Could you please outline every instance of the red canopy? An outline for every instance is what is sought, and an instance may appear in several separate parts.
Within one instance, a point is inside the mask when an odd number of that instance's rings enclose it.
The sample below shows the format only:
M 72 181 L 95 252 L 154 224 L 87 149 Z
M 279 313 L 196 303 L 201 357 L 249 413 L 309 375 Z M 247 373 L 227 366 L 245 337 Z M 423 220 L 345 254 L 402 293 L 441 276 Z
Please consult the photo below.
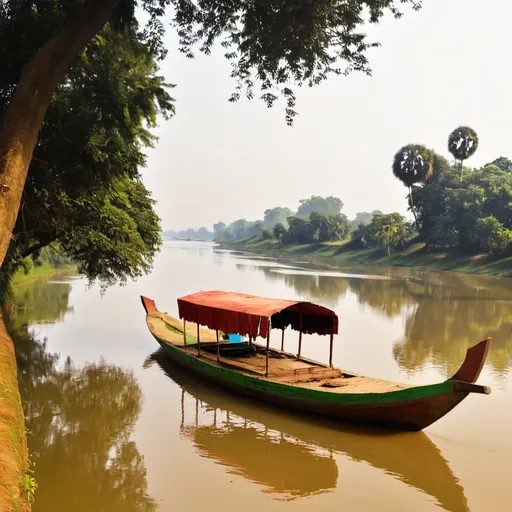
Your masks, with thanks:
M 329 334 L 338 334 L 338 317 L 334 312 L 324 307 L 308 302 L 295 301 L 265 298 L 249 295 L 222 291 L 207 291 L 193 294 L 178 299 L 178 307 L 180 318 L 206 326 L 211 329 L 217 329 L 225 333 L 235 333 L 243 335 L 266 337 L 270 326 L 274 328 L 282 329 L 289 326 L 293 329 L 306 333 Z

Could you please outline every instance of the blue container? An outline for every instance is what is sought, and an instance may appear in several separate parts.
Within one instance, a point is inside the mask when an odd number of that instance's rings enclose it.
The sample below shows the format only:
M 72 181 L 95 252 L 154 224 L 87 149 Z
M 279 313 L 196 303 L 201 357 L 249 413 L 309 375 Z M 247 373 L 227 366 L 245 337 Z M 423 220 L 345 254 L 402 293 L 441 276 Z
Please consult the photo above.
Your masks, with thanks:
M 229 343 L 238 343 L 243 341 L 243 339 L 241 335 L 237 334 L 228 334 L 229 337 L 228 340 Z

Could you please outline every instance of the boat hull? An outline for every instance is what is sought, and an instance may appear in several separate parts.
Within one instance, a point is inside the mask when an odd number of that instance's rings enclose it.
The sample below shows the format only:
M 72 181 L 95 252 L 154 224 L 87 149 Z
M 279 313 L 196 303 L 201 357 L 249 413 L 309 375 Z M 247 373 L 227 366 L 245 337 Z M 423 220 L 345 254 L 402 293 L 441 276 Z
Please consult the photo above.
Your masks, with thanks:
M 231 370 L 216 367 L 171 345 L 155 336 L 161 347 L 170 359 L 184 368 L 215 384 L 223 387 L 230 391 L 296 410 L 335 418 L 346 421 L 380 425 L 401 430 L 420 431 L 446 414 L 464 399 L 469 393 L 453 393 L 450 382 L 428 387 L 433 389 L 425 396 L 415 397 L 419 388 L 411 388 L 411 398 L 394 401 L 384 400 L 383 393 L 371 398 L 368 394 L 365 401 L 359 396 L 328 393 L 322 393 L 323 397 L 316 396 L 317 392 L 271 382 L 255 377 L 241 375 Z M 342 399 L 356 401 L 363 401 L 366 403 L 342 403 Z M 320 401 L 320 398 L 332 398 L 338 401 Z M 404 394 L 408 389 L 394 393 Z

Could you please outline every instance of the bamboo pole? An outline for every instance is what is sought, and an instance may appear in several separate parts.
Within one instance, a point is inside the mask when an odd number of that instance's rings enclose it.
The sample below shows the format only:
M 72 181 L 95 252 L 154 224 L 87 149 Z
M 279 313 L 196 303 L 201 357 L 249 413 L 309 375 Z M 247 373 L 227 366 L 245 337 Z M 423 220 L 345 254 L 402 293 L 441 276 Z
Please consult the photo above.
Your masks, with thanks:
M 186 321 L 184 317 L 183 322 L 183 330 L 184 346 L 188 345 L 187 344 L 186 339 Z
M 332 369 L 333 365 L 332 361 L 333 357 L 333 345 L 334 335 L 331 331 L 330 338 L 330 350 L 329 361 L 329 365 Z
M 285 330 L 283 326 L 282 330 L 282 334 L 281 347 L 281 351 L 284 352 L 284 344 Z
M 302 343 L 302 311 L 300 311 L 299 318 L 299 327 L 300 331 L 299 336 L 299 340 L 298 351 L 297 360 L 300 360 Z
M 270 322 L 269 322 L 267 335 L 266 354 L 266 365 L 265 376 L 268 377 L 269 358 L 269 354 L 270 336 L 270 330 L 271 332 L 270 326 Z
M 197 324 L 197 356 L 199 357 L 201 356 L 200 345 L 200 327 L 199 323 L 198 312 L 196 316 Z
M 219 334 L 218 329 L 216 329 L 216 333 L 217 347 L 217 362 L 221 361 L 220 360 L 220 347 Z

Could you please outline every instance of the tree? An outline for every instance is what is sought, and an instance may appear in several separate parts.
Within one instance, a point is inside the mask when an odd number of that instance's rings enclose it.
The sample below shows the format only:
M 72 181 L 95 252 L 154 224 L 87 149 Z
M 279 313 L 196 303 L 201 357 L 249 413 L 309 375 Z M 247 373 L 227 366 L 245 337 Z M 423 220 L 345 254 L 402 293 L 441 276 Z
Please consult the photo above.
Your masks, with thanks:
M 449 135 L 448 144 L 448 149 L 455 159 L 460 161 L 460 178 L 462 182 L 463 168 L 463 161 L 472 156 L 476 151 L 478 147 L 478 137 L 475 131 L 471 128 L 467 126 L 461 126 L 452 131 L 453 132 Z
M 197 231 L 196 236 L 197 240 L 204 241 L 211 241 L 213 238 L 214 234 L 211 232 L 205 227 L 200 227 Z
M 240 240 L 238 239 L 249 238 L 249 230 L 250 224 L 247 220 L 243 219 L 238 219 L 230 224 L 228 228 L 233 234 L 234 238 Z
M 303 218 L 308 218 L 312 212 L 331 213 L 339 214 L 343 206 L 343 202 L 339 198 L 330 196 L 325 198 L 320 196 L 312 196 L 308 199 L 303 199 L 299 201 L 300 205 L 295 216 Z
M 413 144 L 410 144 L 401 148 L 394 156 L 392 167 L 393 174 L 409 189 L 409 205 L 415 219 L 416 228 L 419 229 L 418 221 L 413 201 L 412 186 L 417 183 L 425 183 L 432 175 L 432 170 L 433 152 L 427 149 L 425 146 Z
M 389 257 L 391 253 L 390 248 L 403 247 L 410 237 L 410 232 L 403 216 L 397 213 L 390 213 L 392 214 L 375 215 L 369 225 L 365 226 L 366 237 L 365 240 L 368 245 L 377 245 L 383 248 L 387 248 L 387 253 Z
M 312 243 L 314 240 L 314 231 L 312 226 L 309 221 L 299 217 L 295 216 L 291 216 L 287 218 L 289 226 L 286 233 L 283 238 L 283 242 L 288 243 L 294 243 L 303 244 Z
M 261 238 L 264 240 L 269 240 L 273 238 L 273 232 L 268 228 L 264 226 L 262 226 L 261 229 Z
M 223 222 L 218 222 L 213 225 L 213 230 L 215 235 L 218 235 L 224 231 L 227 227 L 227 225 Z
M 492 216 L 488 216 L 477 220 L 475 227 L 476 234 L 478 238 L 481 248 L 494 254 L 500 254 L 506 251 L 512 242 L 512 230 L 505 228 L 502 223 Z
M 354 219 L 349 223 L 349 227 L 350 231 L 354 231 L 358 229 L 362 225 L 366 225 L 370 223 L 374 215 L 381 214 L 383 213 L 379 210 L 375 210 L 370 213 L 368 212 L 361 212 L 357 213 Z
M 341 240 L 345 238 L 349 231 L 348 224 L 348 220 L 346 216 L 341 214 L 326 213 L 316 212 L 312 212 L 310 216 L 310 221 L 315 237 L 315 241 L 322 242 Z
M 162 44 L 163 24 L 160 19 L 169 3 L 174 6 L 174 22 L 180 38 L 180 49 L 191 57 L 193 45 L 199 44 L 201 51 L 208 54 L 215 42 L 224 36 L 223 46 L 228 48 L 226 57 L 233 60 L 232 76 L 238 85 L 230 100 L 235 101 L 244 93 L 249 99 L 254 96 L 254 75 L 260 81 L 263 100 L 270 106 L 278 99 L 274 91 L 280 91 L 286 102 L 286 121 L 291 124 L 295 115 L 295 96 L 292 89 L 282 85 L 289 83 L 316 85 L 330 75 L 355 70 L 370 74 L 366 51 L 376 44 L 367 40 L 365 33 L 357 31 L 366 19 L 375 24 L 388 10 L 398 18 L 401 14 L 396 3 L 410 3 L 415 10 L 421 6 L 417 0 L 364 0 L 340 4 L 339 0 L 323 2 L 298 1 L 292 4 L 285 0 L 270 2 L 203 2 L 199 4 L 180 0 L 142 0 L 141 5 L 149 14 L 149 21 L 145 31 L 148 45 L 161 56 L 165 54 Z M 135 24 L 135 0 L 58 0 L 49 4 L 43 0 L 36 0 L 37 9 L 33 9 L 33 2 L 1 2 L 0 9 L 1 34 L 12 35 L 14 25 L 22 18 L 35 22 L 46 21 L 51 13 L 53 22 L 45 25 L 43 31 L 30 27 L 22 33 L 32 36 L 30 50 L 18 57 L 18 69 L 7 69 L 16 80 L 8 104 L 3 110 L 0 131 L 0 267 L 4 260 L 18 213 L 24 186 L 39 132 L 56 87 L 63 79 L 73 61 L 93 37 L 111 19 L 113 28 Z M 345 70 L 337 65 L 340 60 L 346 64 Z
M 56 89 L 53 100 L 48 109 L 23 192 L 21 205 L 8 255 L 2 270 L 3 274 L 11 274 L 24 258 L 35 254 L 57 240 L 63 251 L 74 258 L 80 270 L 91 280 L 98 279 L 104 285 L 136 277 L 149 270 L 153 259 L 160 246 L 159 219 L 153 209 L 154 203 L 140 179 L 139 168 L 145 164 L 144 147 L 152 145 L 155 139 L 147 129 L 155 126 L 158 113 L 168 117 L 175 111 L 164 79 L 157 75 L 157 64 L 140 34 L 130 28 L 118 34 L 107 27 L 98 34 L 69 70 L 66 82 Z M 6 97 L 13 84 L 3 75 L 0 79 L 0 97 Z
M 484 241 L 483 232 L 492 225 L 508 229 L 512 229 L 512 174 L 494 165 L 489 164 L 463 176 L 462 182 L 458 170 L 441 157 L 436 156 L 434 162 L 434 173 L 432 179 L 422 187 L 415 188 L 414 195 L 421 221 L 420 234 L 429 246 L 438 247 L 458 247 L 465 251 L 490 250 L 490 246 Z M 493 217 L 501 225 L 499 226 L 489 219 L 481 226 L 480 232 L 475 229 L 479 220 Z
M 287 230 L 283 223 L 278 223 L 274 226 L 273 231 L 273 236 L 277 239 L 279 243 L 283 243 L 282 242 L 287 232 Z
M 276 224 L 280 223 L 287 227 L 287 217 L 292 215 L 292 211 L 288 208 L 284 207 L 276 207 L 274 208 L 265 210 L 264 215 L 264 219 L 263 221 L 266 227 L 272 230 Z
M 512 173 L 512 161 L 509 159 L 505 157 L 500 157 L 485 165 L 485 167 L 491 166 L 495 166 L 502 170 L 507 172 Z

